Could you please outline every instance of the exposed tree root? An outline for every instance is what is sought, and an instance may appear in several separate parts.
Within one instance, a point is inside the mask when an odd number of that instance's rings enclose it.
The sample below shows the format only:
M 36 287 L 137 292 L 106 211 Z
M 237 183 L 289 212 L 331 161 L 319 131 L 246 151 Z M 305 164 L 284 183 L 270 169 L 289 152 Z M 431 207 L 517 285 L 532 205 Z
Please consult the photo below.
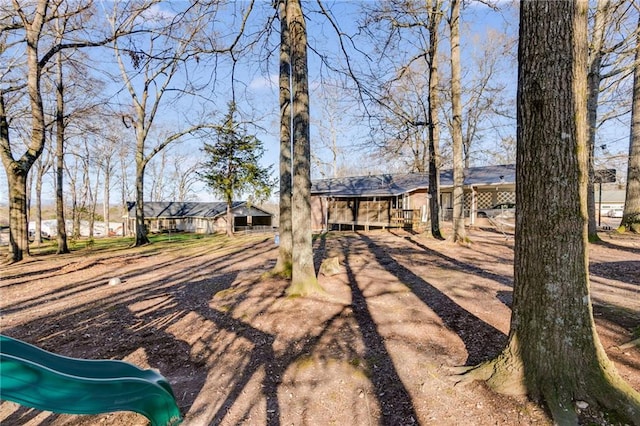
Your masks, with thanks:
M 494 391 L 498 393 L 513 396 L 527 395 L 535 400 L 543 401 L 550 413 L 556 425 L 577 425 L 579 421 L 579 412 L 576 406 L 577 401 L 585 401 L 590 406 L 595 408 L 599 407 L 616 414 L 636 425 L 640 425 L 640 394 L 618 376 L 615 370 L 604 369 L 600 374 L 590 375 L 588 380 L 581 389 L 565 389 L 561 383 L 546 382 L 540 383 L 539 387 L 527 384 L 523 366 L 520 360 L 509 351 L 513 348 L 507 347 L 503 353 L 494 359 L 475 366 L 468 366 L 448 367 L 447 369 L 451 374 L 450 378 L 456 385 L 464 385 L 477 380 L 483 381 Z M 636 338 L 635 345 L 640 340 Z
M 318 282 L 315 276 L 304 279 L 300 279 L 294 280 L 291 284 L 286 290 L 286 295 L 290 297 L 298 297 L 307 296 L 313 294 L 326 294 L 325 290 Z
M 265 272 L 262 276 L 263 279 L 276 278 L 291 279 L 292 275 L 292 262 L 281 262 L 279 259 L 275 266 L 271 271 Z
M 527 391 L 524 380 L 524 374 L 521 365 L 517 365 L 503 355 L 495 359 L 482 363 L 476 366 L 468 366 L 450 367 L 449 371 L 453 374 L 449 377 L 458 385 L 464 385 L 476 381 L 484 381 L 494 391 L 505 395 L 518 396 L 526 395 Z

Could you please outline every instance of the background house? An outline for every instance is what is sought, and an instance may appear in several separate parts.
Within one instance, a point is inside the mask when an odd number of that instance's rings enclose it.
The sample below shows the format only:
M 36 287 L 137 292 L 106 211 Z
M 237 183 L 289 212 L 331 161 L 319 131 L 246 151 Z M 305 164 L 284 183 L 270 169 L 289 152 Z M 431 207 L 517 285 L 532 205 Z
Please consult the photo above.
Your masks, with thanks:
M 617 185 L 609 185 L 601 187 L 600 189 L 597 184 L 594 190 L 594 194 L 596 210 L 596 214 L 599 214 L 601 218 L 622 218 L 626 195 L 626 190 L 617 188 Z
M 335 229 L 361 229 L 399 227 L 409 227 L 415 229 L 425 226 L 429 219 L 429 197 L 428 193 L 429 181 L 427 174 L 410 173 L 412 174 L 389 174 L 317 180 L 312 183 L 312 230 L 316 232 Z M 515 203 L 515 165 L 498 165 L 464 169 L 464 205 L 465 215 L 473 224 L 478 209 L 488 208 L 501 203 Z M 453 205 L 453 170 L 445 170 L 440 172 L 440 197 L 441 219 L 450 221 Z
M 144 202 L 144 209 L 145 223 L 149 232 L 163 232 L 178 231 L 209 234 L 217 232 L 226 232 L 226 203 L 222 202 Z M 235 201 L 232 205 L 232 211 L 234 231 L 259 230 L 272 230 L 273 215 L 266 211 L 248 204 L 244 201 Z M 135 230 L 135 201 L 128 204 L 128 213 L 126 217 L 127 230 L 129 234 L 133 234 Z

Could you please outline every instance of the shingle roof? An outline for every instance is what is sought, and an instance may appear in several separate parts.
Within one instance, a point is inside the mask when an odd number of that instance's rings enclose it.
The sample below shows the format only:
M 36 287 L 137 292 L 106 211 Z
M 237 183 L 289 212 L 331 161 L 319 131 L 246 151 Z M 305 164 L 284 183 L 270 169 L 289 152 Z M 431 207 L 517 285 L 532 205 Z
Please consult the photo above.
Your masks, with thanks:
M 429 185 L 428 174 L 416 173 L 408 174 L 389 174 L 327 179 L 313 181 L 311 191 L 313 195 L 352 196 L 396 196 L 421 189 L 427 189 Z M 465 169 L 464 186 L 508 184 L 515 184 L 515 165 L 499 165 L 495 166 L 474 167 Z M 453 170 L 443 170 L 440 174 L 440 187 L 453 187 Z
M 144 216 L 147 218 L 162 217 L 166 218 L 189 217 L 212 218 L 226 214 L 226 210 L 227 206 L 225 202 L 144 202 Z M 269 213 L 253 206 L 249 207 L 245 201 L 234 201 L 232 204 L 232 211 L 235 216 L 273 216 Z M 128 204 L 130 213 L 135 206 L 135 202 Z

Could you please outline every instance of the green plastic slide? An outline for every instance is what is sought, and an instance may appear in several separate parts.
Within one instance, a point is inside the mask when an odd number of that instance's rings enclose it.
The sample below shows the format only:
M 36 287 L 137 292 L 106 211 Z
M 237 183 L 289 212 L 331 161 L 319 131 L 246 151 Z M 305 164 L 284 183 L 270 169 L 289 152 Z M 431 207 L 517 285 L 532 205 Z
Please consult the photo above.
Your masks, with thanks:
M 7 336 L 0 335 L 0 398 L 25 406 L 58 413 L 79 414 L 95 414 L 119 411 L 132 411 L 142 414 L 150 420 L 152 426 L 173 426 L 181 423 L 181 416 L 170 385 L 163 376 L 152 370 L 144 370 L 126 362 L 113 360 L 85 360 L 60 356 Z

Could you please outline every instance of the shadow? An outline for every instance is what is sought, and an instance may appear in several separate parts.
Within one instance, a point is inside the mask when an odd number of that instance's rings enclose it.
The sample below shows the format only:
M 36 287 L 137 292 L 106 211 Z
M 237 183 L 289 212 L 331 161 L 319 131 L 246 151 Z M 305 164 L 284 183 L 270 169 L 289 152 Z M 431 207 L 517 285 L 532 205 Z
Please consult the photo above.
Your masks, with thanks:
M 640 261 L 620 261 L 616 262 L 609 262 L 589 263 L 589 270 L 590 274 L 605 278 L 618 280 L 627 284 L 640 287 Z M 630 272 L 636 272 L 635 276 L 629 273 Z
M 146 269 L 142 268 L 133 269 L 125 274 L 113 273 L 113 266 L 104 273 L 90 280 L 86 280 L 81 283 L 76 282 L 62 287 L 58 287 L 18 303 L 12 304 L 10 308 L 3 309 L 4 314 L 8 314 L 22 310 L 36 307 L 53 299 L 78 295 L 84 292 L 103 287 L 106 282 L 112 277 L 117 276 L 123 281 L 134 278 L 148 272 Z M 240 258 L 235 260 L 239 262 L 253 257 L 257 254 L 248 252 L 244 248 L 230 252 L 229 256 L 245 253 L 244 259 Z M 185 258 L 178 257 L 172 261 L 163 263 L 162 267 L 169 269 L 174 265 L 179 265 Z M 199 268 L 213 268 L 224 262 L 226 258 L 222 257 Z M 180 277 L 179 275 L 171 274 L 173 280 Z M 73 272 L 84 270 L 84 268 L 79 268 Z M 140 257 L 135 256 L 133 262 Z M 97 262 L 90 262 L 93 264 L 99 263 Z M 61 271 L 66 268 L 60 268 Z M 50 277 L 52 280 L 56 277 Z M 23 283 L 14 285 L 18 286 Z
M 315 242 L 313 249 L 313 256 L 314 268 L 316 276 L 318 275 L 322 262 L 326 257 L 326 234 L 321 234 L 323 235 L 319 235 Z
M 466 348 L 468 355 L 465 365 L 476 365 L 497 355 L 503 349 L 507 342 L 507 336 L 492 326 L 483 321 L 463 308 L 436 287 L 430 284 L 394 259 L 391 254 L 392 250 L 378 245 L 367 236 L 361 235 L 361 237 L 372 251 L 378 263 L 399 279 L 403 284 L 407 285 L 418 298 L 438 315 L 446 326 L 460 337 Z M 472 274 L 476 268 L 445 256 L 420 245 L 429 255 L 446 259 L 450 263 Z M 496 277 L 504 277 L 490 273 Z M 401 252 L 396 253 L 401 256 Z
M 199 263 L 197 267 L 175 271 L 174 267 L 177 262 L 200 259 L 201 254 L 186 256 L 160 265 L 153 271 L 158 279 L 124 292 L 115 293 L 79 306 L 74 305 L 71 300 L 83 293 L 91 294 L 100 287 L 106 287 L 104 277 L 77 282 L 63 287 L 62 295 L 60 289 L 48 291 L 12 308 L 12 313 L 28 310 L 54 299 L 63 301 L 68 299 L 70 308 L 61 309 L 30 322 L 1 330 L 5 334 L 20 339 L 57 354 L 88 359 L 123 359 L 142 348 L 150 366 L 159 370 L 171 383 L 180 409 L 183 414 L 189 411 L 207 378 L 208 366 L 192 356 L 193 347 L 187 342 L 178 339 L 168 330 L 190 312 L 196 312 L 214 322 L 219 329 L 229 331 L 252 342 L 261 352 L 258 358 L 276 360 L 269 354 L 274 338 L 224 313 L 211 309 L 208 304 L 215 294 L 229 289 L 236 279 L 245 261 L 273 250 L 271 244 L 261 242 L 250 247 L 245 245 L 230 253 Z M 267 403 L 268 425 L 279 425 L 279 410 L 277 398 L 277 382 L 267 373 L 263 390 Z M 216 415 L 214 424 L 218 424 L 241 391 L 246 381 L 239 380 Z M 2 421 L 5 426 L 24 424 L 25 415 L 36 417 L 41 411 L 21 408 Z M 149 268 L 135 268 L 123 275 L 125 281 L 150 272 Z M 53 413 L 38 424 L 50 425 L 62 415 Z M 144 306 L 138 313 L 131 309 L 137 304 Z M 60 328 L 73 323 L 73 328 Z M 95 336 L 101 336 L 98 342 Z
M 2 421 L 2 425 L 23 425 L 27 423 L 32 420 L 40 414 L 40 410 L 29 408 L 30 407 L 19 406 L 18 409 L 11 414 Z
M 441 253 L 430 248 L 412 238 L 392 233 L 392 234 L 409 242 L 420 248 L 425 254 L 441 260 L 437 265 L 445 268 L 452 267 L 458 270 L 472 274 L 479 275 L 497 282 L 506 286 L 513 287 L 513 279 L 510 277 L 494 273 L 474 265 L 469 264 Z
M 635 254 L 640 254 L 640 248 L 636 247 L 631 247 L 623 245 L 615 244 L 607 240 L 602 239 L 598 241 L 593 243 L 592 244 L 604 247 L 615 250 L 624 251 L 629 252 Z
M 513 291 L 511 290 L 507 290 L 503 291 L 498 291 L 496 296 L 499 301 L 501 302 L 510 309 L 512 309 L 513 301 Z
M 370 366 L 371 375 L 370 379 L 374 387 L 376 396 L 380 404 L 382 419 L 382 424 L 391 426 L 416 424 L 418 418 L 412 403 L 412 399 L 397 372 L 384 343 L 383 337 L 378 333 L 375 322 L 368 307 L 366 298 L 359 287 L 354 273 L 349 262 L 349 250 L 348 246 L 343 246 L 343 252 L 345 256 L 345 266 L 352 297 L 352 309 L 354 317 L 359 327 L 365 346 L 364 358 L 376 365 Z

